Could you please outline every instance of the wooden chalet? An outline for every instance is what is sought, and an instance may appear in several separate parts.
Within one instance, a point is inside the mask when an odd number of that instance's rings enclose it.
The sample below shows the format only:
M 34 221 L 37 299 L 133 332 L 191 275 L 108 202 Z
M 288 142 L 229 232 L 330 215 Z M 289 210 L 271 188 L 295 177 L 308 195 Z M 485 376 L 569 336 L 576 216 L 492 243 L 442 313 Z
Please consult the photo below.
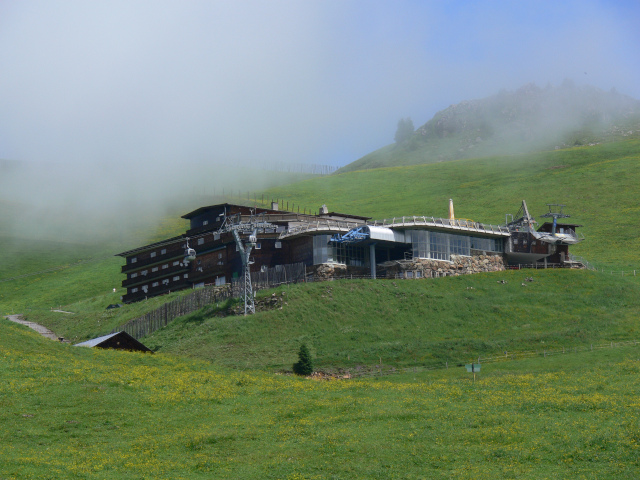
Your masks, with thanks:
M 199 208 L 182 216 L 191 222 L 186 234 L 117 254 L 127 260 L 121 271 L 127 276 L 121 285 L 128 290 L 122 301 L 127 303 L 173 291 L 202 286 L 208 284 L 223 285 L 242 275 L 241 257 L 231 231 L 224 231 L 224 223 L 231 218 L 248 219 L 260 214 L 272 227 L 260 229 L 251 256 L 254 263 L 251 268 L 252 272 L 266 268 L 295 263 L 303 263 L 309 267 L 326 262 L 327 244 L 332 234 L 345 233 L 356 226 L 365 224 L 367 217 L 330 212 L 324 205 L 317 215 L 280 211 L 275 202 L 269 210 L 226 203 Z M 195 250 L 195 259 L 189 262 L 185 253 L 189 249 Z

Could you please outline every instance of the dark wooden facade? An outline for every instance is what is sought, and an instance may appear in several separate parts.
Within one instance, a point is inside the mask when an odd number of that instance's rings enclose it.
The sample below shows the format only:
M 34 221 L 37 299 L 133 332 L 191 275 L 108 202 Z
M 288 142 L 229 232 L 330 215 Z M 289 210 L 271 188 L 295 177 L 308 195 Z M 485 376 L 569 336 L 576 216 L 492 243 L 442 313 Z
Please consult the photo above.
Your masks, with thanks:
M 200 208 L 181 217 L 190 221 L 189 229 L 183 235 L 118 254 L 127 260 L 121 271 L 128 276 L 122 283 L 128 293 L 122 297 L 124 302 L 131 302 L 173 291 L 213 284 L 225 284 L 242 275 L 242 263 L 232 232 L 218 233 L 227 217 L 239 215 L 248 217 L 253 214 L 265 214 L 265 219 L 276 227 L 257 234 L 257 245 L 250 254 L 254 262 L 250 271 L 258 271 L 262 268 L 301 262 L 309 266 L 313 265 L 313 234 L 328 234 L 321 232 L 292 236 L 279 241 L 280 234 L 294 227 L 319 221 L 347 222 L 351 224 L 364 224 L 366 217 L 324 212 L 317 215 L 298 214 L 271 209 L 254 208 L 226 203 Z M 185 251 L 189 248 L 196 250 L 196 259 L 191 262 L 185 261 Z

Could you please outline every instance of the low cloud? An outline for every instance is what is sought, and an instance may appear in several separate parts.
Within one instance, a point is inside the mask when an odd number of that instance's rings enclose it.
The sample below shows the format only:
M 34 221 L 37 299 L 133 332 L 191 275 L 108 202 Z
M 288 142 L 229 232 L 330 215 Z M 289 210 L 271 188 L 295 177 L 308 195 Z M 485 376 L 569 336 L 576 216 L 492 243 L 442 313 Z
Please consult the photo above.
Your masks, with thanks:
M 53 165 L 41 179 L 23 179 L 18 191 L 29 204 L 116 209 L 139 198 L 162 197 L 163 192 L 193 187 L 192 178 L 202 182 L 202 172 L 213 176 L 208 183 L 242 189 L 246 178 L 238 173 L 240 168 L 267 168 L 277 162 L 344 165 L 392 141 L 398 119 L 410 116 L 418 126 L 452 103 L 492 95 L 502 88 L 515 89 L 529 82 L 559 84 L 566 78 L 640 98 L 640 68 L 634 60 L 637 56 L 639 14 L 636 5 L 590 1 L 518 3 L 472 2 L 333 2 L 119 1 L 7 1 L 0 5 L 0 158 Z M 16 190 L 17 181 L 4 179 L 3 188 Z M 216 167 L 225 173 L 215 176 Z

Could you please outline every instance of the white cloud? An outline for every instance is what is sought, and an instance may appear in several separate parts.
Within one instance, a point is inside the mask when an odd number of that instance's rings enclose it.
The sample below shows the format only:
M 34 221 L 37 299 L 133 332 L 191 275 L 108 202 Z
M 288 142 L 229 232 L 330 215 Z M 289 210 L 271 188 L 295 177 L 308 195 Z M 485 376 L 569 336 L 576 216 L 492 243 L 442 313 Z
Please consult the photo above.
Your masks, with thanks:
M 637 24 L 639 7 L 634 2 L 576 1 L 565 2 L 281 1 L 64 1 L 7 0 L 0 4 L 0 158 L 90 165 L 107 164 L 123 174 L 134 166 L 139 172 L 153 164 L 170 168 L 181 163 L 258 164 L 277 161 L 345 164 L 392 141 L 398 118 L 411 116 L 418 127 L 438 110 L 463 100 L 487 96 L 503 88 L 514 89 L 528 82 L 559 84 L 565 77 L 640 97 Z

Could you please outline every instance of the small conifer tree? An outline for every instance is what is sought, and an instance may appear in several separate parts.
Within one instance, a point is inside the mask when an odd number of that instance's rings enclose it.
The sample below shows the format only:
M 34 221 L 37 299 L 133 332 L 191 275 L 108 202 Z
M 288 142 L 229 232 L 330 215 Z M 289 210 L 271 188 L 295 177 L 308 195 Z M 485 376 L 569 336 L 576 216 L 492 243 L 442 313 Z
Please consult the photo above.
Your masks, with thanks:
M 298 362 L 293 364 L 293 370 L 295 374 L 307 376 L 313 373 L 313 363 L 310 352 L 307 346 L 303 343 L 300 348 L 298 355 Z

